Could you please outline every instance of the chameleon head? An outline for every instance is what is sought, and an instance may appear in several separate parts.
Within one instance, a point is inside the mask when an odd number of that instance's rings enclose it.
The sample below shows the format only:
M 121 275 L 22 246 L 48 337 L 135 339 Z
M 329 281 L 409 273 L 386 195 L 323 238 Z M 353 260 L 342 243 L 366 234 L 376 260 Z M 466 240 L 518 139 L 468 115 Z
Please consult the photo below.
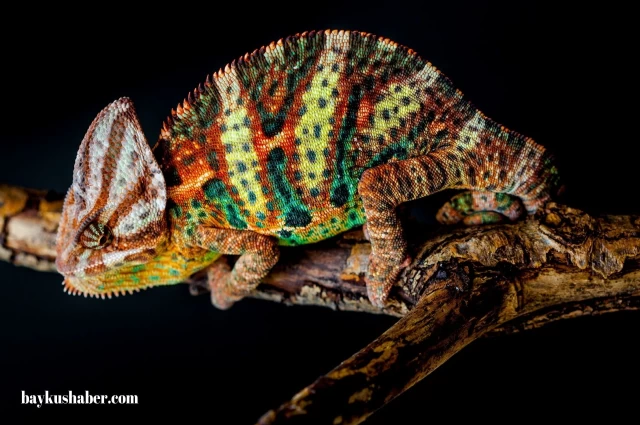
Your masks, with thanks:
M 75 161 L 72 184 L 67 193 L 58 230 L 56 266 L 59 272 L 65 276 L 65 291 L 100 297 L 104 297 L 137 290 L 148 285 L 136 275 L 136 267 L 153 259 L 160 253 L 167 239 L 168 231 L 165 217 L 166 197 L 165 181 L 161 171 L 144 136 L 132 103 L 128 98 L 121 98 L 107 106 L 93 121 L 82 142 Z

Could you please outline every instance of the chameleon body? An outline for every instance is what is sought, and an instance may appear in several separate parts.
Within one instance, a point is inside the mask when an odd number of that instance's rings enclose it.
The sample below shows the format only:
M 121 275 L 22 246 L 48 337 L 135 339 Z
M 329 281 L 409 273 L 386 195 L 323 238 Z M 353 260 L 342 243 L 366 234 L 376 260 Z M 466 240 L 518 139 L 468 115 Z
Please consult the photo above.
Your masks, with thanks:
M 518 218 L 523 212 L 532 213 L 553 195 L 558 185 L 557 171 L 547 151 L 532 140 L 496 123 L 474 108 L 441 72 L 410 49 L 382 37 L 353 31 L 318 31 L 291 36 L 247 54 L 206 79 L 168 118 L 152 151 L 147 144 L 130 100 L 124 97 L 107 106 L 92 123 L 77 154 L 73 183 L 66 197 L 58 239 L 57 265 L 68 291 L 105 297 L 148 287 L 182 282 L 197 270 L 208 268 L 213 304 L 224 309 L 248 294 L 278 261 L 278 247 L 314 243 L 366 223 L 372 251 L 366 282 L 370 301 L 383 306 L 394 282 L 410 257 L 395 210 L 396 205 L 446 189 L 466 189 L 438 212 L 440 222 L 473 224 Z M 218 256 L 241 255 L 232 270 Z

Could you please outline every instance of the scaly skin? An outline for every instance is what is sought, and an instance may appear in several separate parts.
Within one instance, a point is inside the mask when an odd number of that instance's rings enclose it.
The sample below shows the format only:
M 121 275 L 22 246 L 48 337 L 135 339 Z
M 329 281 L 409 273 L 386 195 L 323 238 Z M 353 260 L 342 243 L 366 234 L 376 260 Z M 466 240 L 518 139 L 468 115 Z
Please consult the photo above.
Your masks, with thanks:
M 130 100 L 123 98 L 105 108 L 90 127 L 78 153 L 73 184 L 67 196 L 58 241 L 58 267 L 69 291 L 101 296 L 180 282 L 196 271 L 208 267 L 213 304 L 224 309 L 251 292 L 278 260 L 279 246 L 310 244 L 333 236 L 366 222 L 372 246 L 371 262 L 366 278 L 369 297 L 375 305 L 383 305 L 402 268 L 408 264 L 409 254 L 395 210 L 398 204 L 446 189 L 468 189 L 439 210 L 437 218 L 444 223 L 476 224 L 518 218 L 525 209 L 530 215 L 556 192 L 558 179 L 549 154 L 537 143 L 492 121 L 471 105 L 443 74 L 408 48 L 370 34 L 342 31 L 305 32 L 249 53 L 212 76 L 181 104 L 164 125 L 158 143 L 150 151 Z M 241 255 L 232 271 L 218 257 L 222 254 Z

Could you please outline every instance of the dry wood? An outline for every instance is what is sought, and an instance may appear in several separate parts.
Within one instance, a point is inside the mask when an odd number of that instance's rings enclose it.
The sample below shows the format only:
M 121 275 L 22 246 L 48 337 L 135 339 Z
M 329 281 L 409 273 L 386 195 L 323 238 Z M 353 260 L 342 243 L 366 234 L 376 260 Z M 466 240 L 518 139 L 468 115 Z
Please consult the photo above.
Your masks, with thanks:
M 277 424 L 311 420 L 315 423 L 356 424 L 420 380 L 469 343 L 483 335 L 518 331 L 540 326 L 551 321 L 585 315 L 640 308 L 640 216 L 607 216 L 596 218 L 569 207 L 549 203 L 534 216 L 516 223 L 466 228 L 439 229 L 436 233 L 417 235 L 422 239 L 414 248 L 414 261 L 404 272 L 388 306 L 383 309 L 375 308 L 368 302 L 362 276 L 367 266 L 370 247 L 359 230 L 346 233 L 339 238 L 302 248 L 284 249 L 280 262 L 255 293 L 255 297 L 284 303 L 321 305 L 336 309 L 388 314 L 401 318 L 395 325 L 368 346 L 299 393 L 279 408 L 264 415 L 259 424 Z M 53 271 L 55 234 L 62 195 L 0 185 L 0 258 L 18 265 Z M 206 292 L 202 272 L 190 278 L 190 290 L 195 294 Z

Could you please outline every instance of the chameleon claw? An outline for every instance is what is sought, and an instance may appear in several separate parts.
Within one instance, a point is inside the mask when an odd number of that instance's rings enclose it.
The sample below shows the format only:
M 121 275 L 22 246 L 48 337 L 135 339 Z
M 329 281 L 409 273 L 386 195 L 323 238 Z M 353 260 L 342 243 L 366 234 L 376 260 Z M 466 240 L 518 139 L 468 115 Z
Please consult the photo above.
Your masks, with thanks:
M 198 281 L 192 281 L 194 282 L 189 282 L 189 291 L 190 295 L 195 296 L 199 296 L 209 292 L 209 288 L 207 284 L 206 286 Z
M 228 310 L 234 305 L 236 300 L 233 300 L 221 293 L 221 291 L 211 291 L 211 301 L 213 306 L 220 310 Z
M 367 225 L 365 222 L 362 227 L 362 230 L 364 238 L 368 241 L 370 241 L 370 238 L 368 230 Z
M 388 289 L 384 288 L 387 286 L 384 282 L 379 282 L 365 279 L 367 288 L 367 294 L 368 298 L 373 306 L 380 308 L 384 308 L 388 297 L 388 293 L 390 289 L 390 284 Z
M 365 279 L 367 290 L 367 294 L 370 301 L 374 306 L 381 308 L 385 307 L 391 289 L 397 281 L 402 270 L 411 264 L 411 257 L 407 254 L 399 264 L 382 264 L 372 261 L 369 266 L 369 271 Z

